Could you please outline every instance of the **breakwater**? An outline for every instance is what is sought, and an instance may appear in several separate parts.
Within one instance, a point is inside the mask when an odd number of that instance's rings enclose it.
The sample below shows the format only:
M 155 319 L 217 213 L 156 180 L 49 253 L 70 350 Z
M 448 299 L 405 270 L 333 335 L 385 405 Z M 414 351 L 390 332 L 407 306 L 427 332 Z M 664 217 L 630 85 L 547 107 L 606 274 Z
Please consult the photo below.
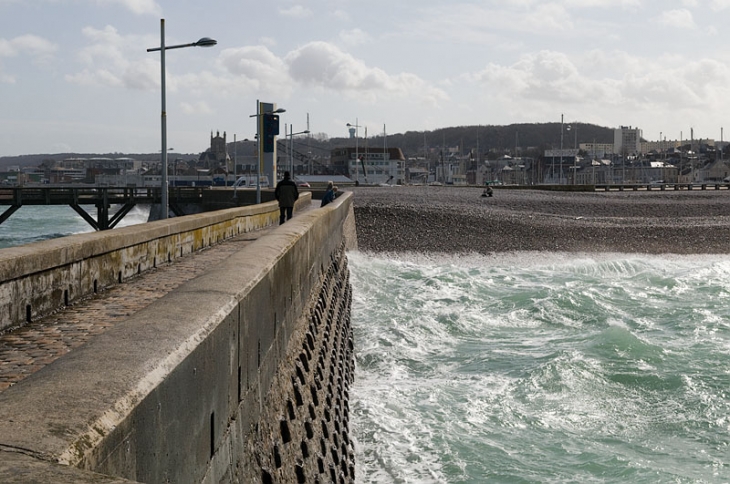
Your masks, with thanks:
M 355 244 L 351 194 L 345 194 L 329 207 L 304 212 L 148 306 L 24 380 L 0 393 L 0 480 L 4 482 L 46 481 L 61 482 L 312 482 L 321 481 L 352 482 L 354 478 L 354 453 L 349 431 L 349 386 L 353 378 L 352 343 L 349 325 L 351 292 L 345 250 Z M 96 245 L 101 234 L 85 234 L 73 240 L 82 247 L 86 236 Z M 118 266 L 108 269 L 102 261 L 99 266 L 118 284 Z M 221 216 L 219 212 L 192 216 L 199 221 Z M 220 220 L 223 232 L 234 233 L 229 221 Z M 183 224 L 186 218 L 147 225 Z M 278 217 L 274 202 L 265 206 Z M 75 248 L 76 254 L 90 249 Z

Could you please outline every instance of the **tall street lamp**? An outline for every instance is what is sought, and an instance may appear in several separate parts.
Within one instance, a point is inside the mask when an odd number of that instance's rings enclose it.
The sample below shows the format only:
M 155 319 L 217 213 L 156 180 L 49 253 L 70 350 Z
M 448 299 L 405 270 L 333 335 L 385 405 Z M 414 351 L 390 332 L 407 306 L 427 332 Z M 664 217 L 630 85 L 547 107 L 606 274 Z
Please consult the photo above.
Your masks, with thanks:
M 575 152 L 573 156 L 574 157 L 573 172 L 573 182 L 574 186 L 576 183 L 577 161 L 577 133 L 578 129 L 577 124 L 574 128 L 570 123 L 565 129 L 570 132 L 572 129 L 574 132 L 574 148 Z
M 358 170 L 359 154 L 358 149 L 359 127 L 358 120 L 356 117 L 356 122 L 354 125 L 350 123 L 345 124 L 348 127 L 354 127 L 355 129 L 356 147 L 356 152 L 355 173 L 355 178 L 356 184 L 358 181 Z M 348 176 L 349 174 L 349 166 L 348 168 Z
M 148 48 L 146 52 L 160 51 L 161 55 L 161 137 L 162 141 L 161 158 L 162 175 L 161 184 L 161 204 L 162 210 L 161 219 L 167 219 L 169 207 L 168 200 L 167 169 L 167 148 L 166 105 L 166 83 L 165 50 L 189 47 L 211 47 L 217 44 L 216 40 L 206 37 L 201 38 L 196 42 L 170 46 L 165 46 L 165 19 L 160 19 L 160 30 L 161 34 L 160 47 Z
M 293 136 L 298 135 L 305 134 L 309 134 L 310 132 L 309 130 L 305 130 L 297 133 L 292 133 L 293 129 L 293 125 L 290 125 L 289 141 L 289 170 L 292 177 L 294 176 L 293 161 Z
M 234 199 L 237 198 L 237 185 L 236 185 L 238 177 L 237 176 L 237 143 L 236 136 L 237 136 L 234 132 L 234 181 L 233 186 L 234 190 L 233 197 Z M 227 182 L 226 185 L 227 187 Z
M 263 135 L 261 127 L 261 118 L 266 114 L 277 114 L 286 112 L 286 110 L 282 108 L 267 112 L 261 112 L 261 104 L 258 99 L 256 103 L 257 107 L 257 113 L 249 116 L 250 117 L 255 117 L 257 121 L 257 132 L 256 136 L 257 140 L 257 158 L 256 181 L 256 203 L 261 204 L 261 187 L 260 183 L 262 154 L 263 146 L 262 137 Z M 274 183 L 277 180 L 273 180 Z
M 561 114 L 561 128 L 560 149 L 560 184 L 562 184 L 563 164 L 563 114 Z

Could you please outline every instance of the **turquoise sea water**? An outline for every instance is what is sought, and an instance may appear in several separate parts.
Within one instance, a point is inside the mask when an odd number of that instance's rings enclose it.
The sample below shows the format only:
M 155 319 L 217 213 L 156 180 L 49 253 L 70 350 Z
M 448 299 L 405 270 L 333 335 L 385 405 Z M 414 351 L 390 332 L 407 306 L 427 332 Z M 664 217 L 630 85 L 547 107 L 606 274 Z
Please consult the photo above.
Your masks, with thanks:
M 486 256 L 376 256 L 353 252 L 348 254 L 354 291 L 353 312 L 357 366 L 355 384 L 351 392 L 352 430 L 357 441 L 357 483 L 730 483 L 730 256 L 667 256 L 527 253 Z M 92 230 L 69 206 L 23 207 L 0 226 L 0 248 Z M 122 226 L 147 221 L 147 210 L 143 206 L 125 217 Z
M 376 256 L 353 252 L 348 254 L 354 293 L 353 314 L 356 354 L 356 378 L 351 397 L 359 483 L 730 483 L 730 256 L 669 256 L 525 253 L 485 256 Z
M 70 235 L 78 233 L 92 232 L 93 228 L 85 221 L 69 206 L 23 206 L 8 219 L 0 225 L 0 248 L 16 246 L 38 241 Z M 139 206 L 134 208 L 122 219 L 118 225 L 120 227 L 147 222 L 149 211 L 149 206 Z M 84 206 L 84 208 L 94 219 L 97 215 L 96 208 L 92 206 Z M 112 207 L 109 213 L 115 213 L 119 207 Z

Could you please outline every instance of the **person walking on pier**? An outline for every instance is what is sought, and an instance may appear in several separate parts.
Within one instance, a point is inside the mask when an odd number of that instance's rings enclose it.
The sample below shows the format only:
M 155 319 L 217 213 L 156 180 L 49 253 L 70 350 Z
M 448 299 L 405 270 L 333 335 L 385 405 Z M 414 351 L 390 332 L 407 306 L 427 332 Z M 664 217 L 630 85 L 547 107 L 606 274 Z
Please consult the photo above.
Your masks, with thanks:
M 284 177 L 277 185 L 275 189 L 275 198 L 279 201 L 280 215 L 280 225 L 284 223 L 287 220 L 292 218 L 294 205 L 299 196 L 297 185 L 291 180 L 290 174 L 289 170 L 284 172 Z

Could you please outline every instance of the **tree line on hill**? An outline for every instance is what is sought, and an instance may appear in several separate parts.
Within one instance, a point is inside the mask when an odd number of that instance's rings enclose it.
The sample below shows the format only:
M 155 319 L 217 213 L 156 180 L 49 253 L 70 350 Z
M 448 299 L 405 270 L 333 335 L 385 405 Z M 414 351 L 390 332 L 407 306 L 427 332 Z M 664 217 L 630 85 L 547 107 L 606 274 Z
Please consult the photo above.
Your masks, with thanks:
M 442 128 L 431 131 L 408 131 L 404 133 L 388 134 L 384 141 L 382 132 L 365 139 L 361 136 L 358 142 L 359 146 L 364 149 L 368 146 L 381 148 L 385 146 L 392 148 L 400 148 L 406 157 L 422 157 L 425 151 L 432 153 L 449 148 L 458 147 L 461 153 L 477 152 L 488 153 L 488 158 L 496 158 L 504 154 L 538 157 L 547 149 L 559 149 L 561 145 L 561 123 L 524 123 L 504 126 L 466 126 Z M 566 150 L 582 143 L 614 143 L 614 129 L 585 123 L 564 124 L 562 145 Z M 304 151 L 312 151 L 315 155 L 326 156 L 332 149 L 353 146 L 355 142 L 348 137 L 330 138 L 323 134 L 306 137 L 295 138 L 295 150 Z M 239 153 L 255 155 L 255 142 L 239 142 Z
M 474 152 L 489 153 L 494 156 L 505 154 L 532 156 L 540 156 L 545 149 L 558 149 L 561 145 L 561 123 L 525 123 L 502 126 L 487 125 L 450 127 L 426 131 L 408 131 L 404 133 L 388 134 L 384 140 L 381 132 L 365 140 L 360 132 L 359 146 L 400 148 L 406 157 L 424 156 L 424 149 L 432 153 L 442 149 L 458 147 L 462 153 Z M 34 154 L 0 157 L 0 169 L 12 166 L 39 166 L 43 161 L 53 160 L 57 161 L 72 157 L 83 158 L 101 157 L 114 158 L 125 157 L 153 161 L 159 159 L 159 153 L 60 153 L 56 154 Z M 582 142 L 613 143 L 613 129 L 586 123 L 565 123 L 562 128 L 562 147 L 568 149 Z M 330 138 L 325 133 L 306 137 L 295 138 L 295 150 L 311 152 L 314 156 L 326 158 L 331 150 L 340 147 L 352 146 L 354 141 L 347 137 Z M 242 156 L 255 156 L 255 141 L 237 141 L 236 146 L 228 142 L 229 155 L 235 151 Z M 170 153 L 169 157 L 196 157 L 200 154 L 180 154 Z

